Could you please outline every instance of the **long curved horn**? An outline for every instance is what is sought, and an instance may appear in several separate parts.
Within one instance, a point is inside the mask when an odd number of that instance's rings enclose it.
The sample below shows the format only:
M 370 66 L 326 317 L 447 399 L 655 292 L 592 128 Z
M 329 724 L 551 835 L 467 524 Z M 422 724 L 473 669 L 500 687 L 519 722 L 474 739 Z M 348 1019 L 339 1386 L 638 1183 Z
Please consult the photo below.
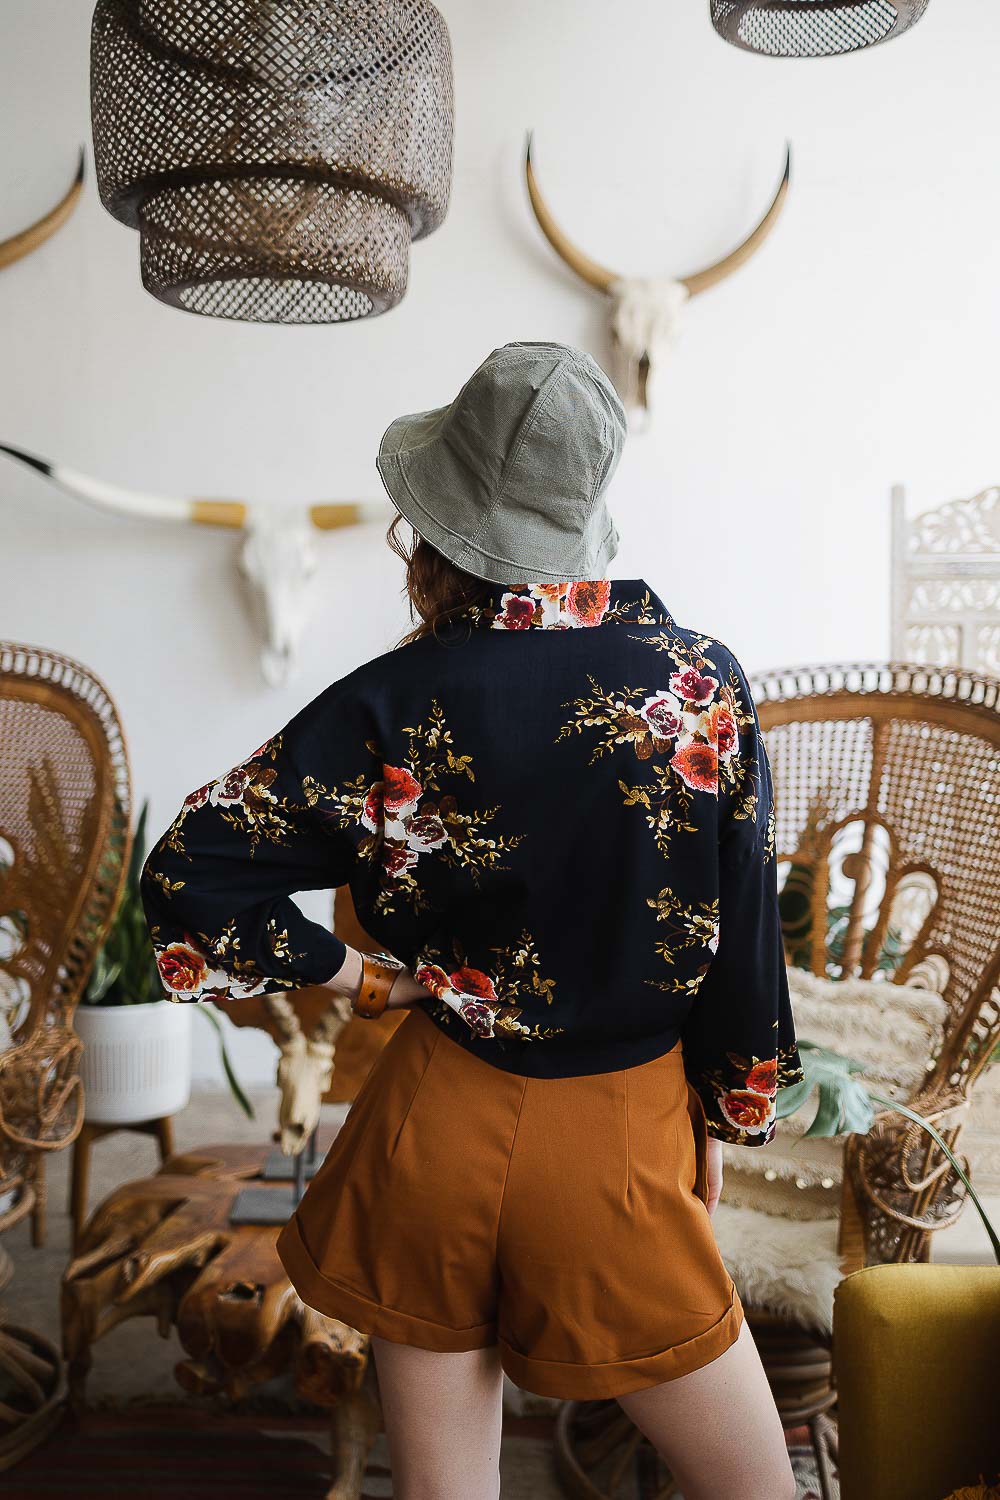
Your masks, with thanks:
M 791 148 L 789 143 L 786 147 L 786 155 L 783 175 L 770 206 L 758 224 L 739 246 L 722 259 L 700 271 L 681 279 L 689 294 L 693 296 L 710 288 L 725 278 L 748 260 L 769 235 L 781 212 L 788 192 L 790 177 Z
M 330 530 L 370 521 L 381 521 L 390 513 L 388 507 L 380 502 L 342 502 L 316 504 L 309 507 L 309 517 L 313 526 L 321 530 Z
M 540 228 L 554 250 L 571 270 L 597 291 L 608 294 L 613 284 L 620 279 L 619 275 L 589 257 L 569 240 L 557 224 L 540 193 L 534 171 L 532 160 L 532 133 L 528 134 L 525 161 L 525 176 L 532 209 Z
M 24 230 L 0 242 L 0 270 L 32 252 L 56 232 L 71 215 L 82 192 L 85 170 L 85 157 L 83 148 L 81 148 L 77 173 L 68 191 L 56 206 L 35 223 Z
M 222 500 L 203 500 L 153 496 L 103 482 L 43 459 L 13 446 L 0 443 L 0 451 L 42 474 L 69 494 L 101 509 L 145 519 L 161 521 L 191 521 L 206 524 L 240 527 L 246 522 L 247 507 L 243 502 Z

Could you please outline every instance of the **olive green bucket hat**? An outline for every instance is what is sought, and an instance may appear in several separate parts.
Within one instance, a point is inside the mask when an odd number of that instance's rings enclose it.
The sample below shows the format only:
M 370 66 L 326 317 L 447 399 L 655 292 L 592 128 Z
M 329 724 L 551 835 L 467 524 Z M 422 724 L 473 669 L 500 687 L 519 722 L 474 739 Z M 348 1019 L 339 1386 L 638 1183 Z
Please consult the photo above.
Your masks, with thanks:
M 626 434 L 626 412 L 609 378 L 588 354 L 557 343 L 512 343 L 492 352 L 448 406 L 394 420 L 383 437 L 377 461 L 378 472 L 394 504 L 419 535 L 464 571 L 498 584 L 602 578 L 618 547 L 618 534 L 603 497 L 620 458 Z

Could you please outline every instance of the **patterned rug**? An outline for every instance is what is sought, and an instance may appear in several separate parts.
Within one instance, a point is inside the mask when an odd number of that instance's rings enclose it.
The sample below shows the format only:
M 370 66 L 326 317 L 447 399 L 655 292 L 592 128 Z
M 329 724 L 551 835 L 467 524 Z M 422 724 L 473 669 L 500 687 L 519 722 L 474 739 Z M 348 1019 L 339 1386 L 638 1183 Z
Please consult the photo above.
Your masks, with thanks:
M 0 1490 L 6 1500 L 107 1500 L 108 1494 L 134 1500 L 324 1500 L 330 1481 L 327 1429 L 322 1417 L 278 1417 L 196 1411 L 174 1406 L 89 1413 L 80 1427 L 69 1421 L 13 1471 L 3 1475 Z M 553 1465 L 550 1418 L 505 1416 L 501 1466 L 503 1500 L 562 1500 Z M 363 1500 L 392 1500 L 392 1487 L 385 1439 L 377 1438 L 366 1474 Z M 805 1448 L 790 1447 L 799 1486 L 796 1500 L 820 1500 L 814 1460 Z M 636 1478 L 634 1500 L 646 1500 L 654 1491 Z

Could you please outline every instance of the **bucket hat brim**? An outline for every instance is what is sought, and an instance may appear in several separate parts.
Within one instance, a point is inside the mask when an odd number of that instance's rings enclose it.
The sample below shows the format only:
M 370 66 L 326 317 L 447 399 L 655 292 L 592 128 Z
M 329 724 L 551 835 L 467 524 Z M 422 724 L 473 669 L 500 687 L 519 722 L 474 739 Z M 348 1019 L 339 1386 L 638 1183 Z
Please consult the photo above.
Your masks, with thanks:
M 563 348 L 555 360 L 545 347 L 552 374 L 545 381 L 521 431 L 517 451 L 531 449 L 531 485 L 522 484 L 515 499 L 508 481 L 508 454 L 487 441 L 463 441 L 454 424 L 456 403 L 396 418 L 384 432 L 376 465 L 389 498 L 418 535 L 462 570 L 496 584 L 575 581 L 603 577 L 618 548 L 618 532 L 600 497 L 620 452 L 620 437 L 603 401 L 593 404 L 598 422 L 591 447 L 602 456 L 581 486 L 561 484 L 564 476 L 532 426 L 540 418 L 559 425 L 565 418 L 562 409 L 546 410 L 558 400 L 566 369 L 593 368 L 588 357 Z M 495 368 L 524 363 L 523 346 L 509 346 L 490 357 Z M 581 531 L 580 516 L 589 510 L 590 525 Z M 549 384 L 554 402 L 545 399 Z

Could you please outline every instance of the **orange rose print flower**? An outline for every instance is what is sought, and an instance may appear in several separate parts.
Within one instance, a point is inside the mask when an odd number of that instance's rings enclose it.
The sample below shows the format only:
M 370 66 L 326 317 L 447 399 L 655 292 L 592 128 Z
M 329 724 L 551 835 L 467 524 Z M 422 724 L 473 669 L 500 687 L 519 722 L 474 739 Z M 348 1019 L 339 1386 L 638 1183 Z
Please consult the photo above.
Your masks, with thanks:
M 755 1064 L 748 1073 L 746 1080 L 747 1089 L 771 1098 L 775 1097 L 777 1092 L 777 1058 L 763 1060 Z
M 771 1117 L 774 1104 L 767 1097 L 749 1090 L 730 1090 L 720 1096 L 719 1105 L 723 1117 L 732 1125 L 750 1135 L 766 1133 Z
M 414 807 L 422 794 L 422 788 L 420 784 L 408 769 L 387 765 L 384 767 L 383 800 L 384 810 L 389 816 L 398 818 L 406 809 Z
M 571 582 L 568 587 L 564 606 L 565 612 L 583 626 L 595 626 L 600 624 L 609 607 L 611 583 L 608 579 L 599 580 Z
M 701 716 L 704 726 L 703 733 L 712 745 L 716 747 L 721 760 L 729 760 L 738 748 L 738 729 L 732 712 L 725 704 L 715 703 Z
M 205 958 L 197 949 L 184 943 L 177 942 L 169 945 L 158 953 L 156 960 L 159 973 L 164 986 L 173 993 L 184 994 L 195 992 L 207 974 L 208 968 Z
M 487 974 L 469 966 L 462 966 L 450 975 L 452 986 L 463 994 L 475 996 L 480 999 L 497 1000 L 497 995 L 493 982 Z
M 714 746 L 696 742 L 677 750 L 670 760 L 670 764 L 688 787 L 694 790 L 717 793 L 718 789 L 718 756 Z
M 373 832 L 377 832 L 381 826 L 384 818 L 383 783 L 380 781 L 373 784 L 367 796 L 361 816 L 361 824 Z

